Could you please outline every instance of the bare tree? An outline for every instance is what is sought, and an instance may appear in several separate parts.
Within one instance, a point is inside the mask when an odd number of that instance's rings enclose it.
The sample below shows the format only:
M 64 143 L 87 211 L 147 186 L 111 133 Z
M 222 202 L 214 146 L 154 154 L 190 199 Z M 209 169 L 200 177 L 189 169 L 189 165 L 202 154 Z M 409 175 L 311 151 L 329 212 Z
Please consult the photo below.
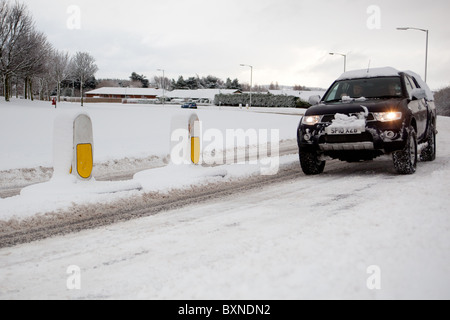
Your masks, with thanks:
M 54 52 L 53 48 L 48 58 L 46 59 L 44 68 L 44 72 L 40 73 L 35 77 L 38 88 L 39 94 L 39 100 L 45 100 L 49 101 L 51 97 L 51 91 L 58 85 L 53 71 L 54 65 L 54 61 L 52 52 Z
M 133 88 L 143 88 L 142 82 L 138 81 L 130 81 L 128 87 Z
M 85 105 L 84 104 L 83 93 L 83 88 L 84 84 L 88 78 L 93 77 L 98 70 L 96 63 L 95 65 L 95 60 L 89 53 L 81 52 L 77 52 L 71 61 L 71 74 L 77 78 L 80 82 L 81 100 L 81 106 Z
M 70 63 L 70 57 L 68 53 L 59 51 L 53 51 L 51 60 L 52 64 L 51 66 L 50 73 L 52 77 L 56 82 L 57 90 L 57 96 L 58 102 L 60 102 L 61 90 L 61 82 L 65 80 L 69 77 L 70 71 L 69 67 Z
M 24 44 L 29 44 L 27 41 L 34 29 L 34 23 L 25 6 L 25 5 L 17 3 L 11 6 L 6 0 L 0 0 L 0 71 L 3 79 L 5 100 L 9 102 L 11 93 L 10 80 L 13 75 L 16 75 L 22 72 L 28 62 L 24 57 L 26 56 L 27 50 L 30 50 L 30 46 Z
M 99 82 L 97 86 L 97 88 L 110 87 L 120 87 L 119 82 L 121 80 L 107 79 L 101 79 L 103 80 L 99 80 Z
M 8 6 L 6 1 L 4 0 L 0 0 L 0 73 L 2 77 L 3 90 L 3 94 L 6 98 L 6 75 L 2 65 L 3 59 L 4 53 L 5 55 L 7 36 L 7 31 L 6 27 L 7 23 L 7 18 L 9 14 L 9 6 Z
M 154 76 L 153 81 L 151 84 L 152 87 L 168 90 L 170 89 L 171 82 L 169 78 L 166 77 Z
M 29 98 L 33 101 L 33 82 L 34 78 L 39 77 L 41 78 L 49 72 L 49 66 L 52 65 L 48 63 L 51 57 L 52 47 L 49 43 L 45 34 L 32 30 L 26 37 L 22 37 L 20 44 L 20 48 L 27 48 L 18 56 L 18 60 L 22 61 L 20 70 L 17 70 L 17 74 L 21 76 L 24 80 L 25 86 L 25 98 Z

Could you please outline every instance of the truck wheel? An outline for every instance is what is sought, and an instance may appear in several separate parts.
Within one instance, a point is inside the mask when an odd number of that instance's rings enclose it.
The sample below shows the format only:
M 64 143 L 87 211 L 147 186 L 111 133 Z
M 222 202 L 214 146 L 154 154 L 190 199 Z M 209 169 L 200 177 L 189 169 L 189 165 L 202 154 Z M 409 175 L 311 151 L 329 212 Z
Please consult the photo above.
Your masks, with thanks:
M 300 149 L 299 152 L 300 162 L 303 172 L 307 175 L 317 175 L 323 173 L 325 166 L 326 162 L 324 161 L 319 160 L 317 152 L 313 151 L 307 151 L 303 149 Z
M 436 158 L 436 130 L 434 124 L 432 124 L 430 128 L 427 140 L 427 147 L 422 150 L 421 153 L 420 157 L 421 161 L 434 161 Z
M 398 151 L 393 153 L 393 158 L 394 166 L 396 170 L 399 174 L 405 174 L 403 175 L 414 174 L 416 170 L 418 158 L 418 153 L 417 138 L 415 130 L 411 127 L 409 130 L 409 134 L 407 140 L 406 146 L 405 146 L 404 150 Z

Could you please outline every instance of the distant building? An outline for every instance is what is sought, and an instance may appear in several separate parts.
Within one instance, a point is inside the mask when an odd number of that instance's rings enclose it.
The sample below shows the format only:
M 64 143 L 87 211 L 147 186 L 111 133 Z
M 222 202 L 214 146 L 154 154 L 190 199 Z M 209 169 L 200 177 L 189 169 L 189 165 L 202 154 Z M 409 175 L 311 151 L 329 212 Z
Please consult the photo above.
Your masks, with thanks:
M 191 101 L 208 104 L 212 104 L 216 95 L 221 94 L 238 94 L 243 93 L 239 90 L 231 89 L 199 89 L 197 90 L 177 90 L 166 92 L 166 97 L 167 97 L 173 100 L 177 100 L 185 102 Z
M 306 91 L 286 90 L 268 90 L 269 93 L 275 95 L 283 95 L 299 97 L 302 100 L 307 102 L 311 96 L 314 96 L 318 95 L 322 97 L 323 97 L 326 91 Z
M 86 98 L 89 98 L 89 102 L 93 102 L 97 99 L 102 102 L 118 102 L 119 100 L 123 102 L 130 101 L 134 99 L 141 100 L 148 100 L 163 99 L 165 95 L 166 101 L 180 102 L 180 103 L 192 101 L 200 103 L 210 104 L 214 103 L 214 99 L 217 94 L 238 94 L 243 92 L 238 90 L 220 89 L 209 89 L 164 91 L 163 89 L 145 88 L 132 88 L 110 87 L 105 87 L 86 92 Z
M 117 99 L 155 99 L 160 96 L 163 96 L 163 89 L 143 88 L 132 88 L 110 87 L 104 87 L 87 92 L 86 95 L 87 98 Z

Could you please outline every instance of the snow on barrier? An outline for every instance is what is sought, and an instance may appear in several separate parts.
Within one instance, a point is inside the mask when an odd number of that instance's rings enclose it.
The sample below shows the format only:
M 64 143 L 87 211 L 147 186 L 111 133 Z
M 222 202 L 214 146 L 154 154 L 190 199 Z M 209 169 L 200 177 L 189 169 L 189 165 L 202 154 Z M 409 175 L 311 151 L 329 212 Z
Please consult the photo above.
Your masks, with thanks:
M 226 169 L 219 167 L 204 167 L 199 164 L 203 164 L 202 149 L 202 124 L 196 113 L 185 115 L 173 117 L 171 122 L 170 147 L 171 162 L 168 166 L 139 172 L 134 175 L 134 180 L 138 182 L 146 192 L 164 192 L 196 185 L 196 186 L 213 182 L 222 181 L 228 174 Z
M 196 165 L 202 163 L 202 156 L 201 152 L 202 146 L 201 136 L 202 131 L 201 122 L 197 114 L 193 113 L 189 115 L 178 116 L 172 117 L 170 142 L 171 158 L 172 164 L 180 165 L 183 164 L 192 164 Z
M 55 118 L 54 125 L 53 150 L 53 161 L 54 171 L 52 179 L 45 183 L 33 185 L 25 188 L 21 190 L 21 196 L 38 196 L 42 199 L 47 197 L 51 199 L 57 194 L 62 200 L 65 196 L 72 201 L 77 197 L 84 195 L 113 193 L 143 189 L 139 182 L 133 180 L 125 181 L 96 181 L 92 174 L 93 170 L 93 155 L 94 151 L 93 132 L 93 128 L 91 119 L 87 113 L 80 113 L 62 112 Z
M 55 120 L 54 129 L 54 177 L 63 176 L 71 174 L 82 180 L 89 180 L 92 178 L 93 164 L 93 146 L 94 148 L 92 122 L 88 114 L 84 113 L 80 113 L 74 115 L 66 114 L 58 116 Z

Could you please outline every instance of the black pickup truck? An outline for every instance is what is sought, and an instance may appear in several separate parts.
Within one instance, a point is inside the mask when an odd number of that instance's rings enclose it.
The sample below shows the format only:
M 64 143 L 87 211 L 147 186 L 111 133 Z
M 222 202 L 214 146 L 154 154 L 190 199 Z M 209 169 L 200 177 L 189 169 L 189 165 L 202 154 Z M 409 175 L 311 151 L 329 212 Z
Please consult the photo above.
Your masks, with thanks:
M 314 105 L 307 110 L 298 127 L 298 143 L 301 167 L 306 175 L 320 174 L 324 171 L 326 160 L 331 158 L 351 162 L 372 160 L 383 155 L 392 154 L 395 170 L 401 174 L 414 174 L 418 160 L 433 161 L 436 157 L 436 109 L 432 92 L 418 75 L 411 71 L 401 72 L 393 68 L 388 67 L 368 70 L 358 70 L 345 73 L 333 83 L 323 97 L 312 97 L 309 102 Z

